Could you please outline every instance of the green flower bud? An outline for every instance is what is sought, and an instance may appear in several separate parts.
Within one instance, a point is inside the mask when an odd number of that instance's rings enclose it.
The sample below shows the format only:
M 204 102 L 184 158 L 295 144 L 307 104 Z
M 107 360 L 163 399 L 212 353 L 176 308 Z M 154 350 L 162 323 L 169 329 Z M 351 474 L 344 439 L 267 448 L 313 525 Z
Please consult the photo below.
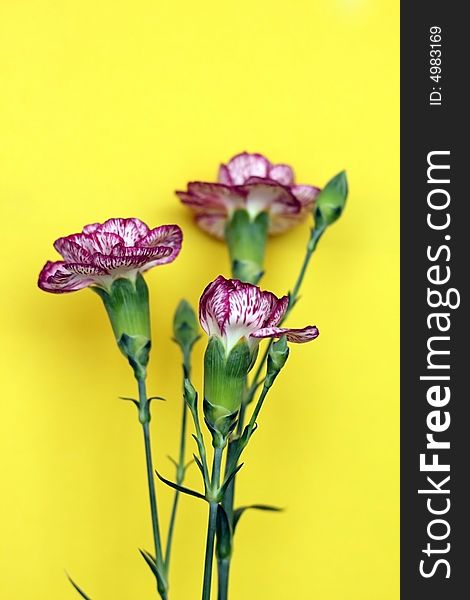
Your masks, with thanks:
M 146 367 L 148 363 L 151 344 L 149 301 L 147 284 L 141 275 L 137 274 L 135 281 L 125 278 L 117 279 L 113 282 L 108 291 L 97 287 L 92 288 L 102 299 L 109 317 L 118 346 L 131 365 L 137 379 L 144 379 L 146 372 Z
M 332 224 L 340 217 L 344 209 L 348 193 L 348 185 L 346 172 L 342 171 L 330 180 L 322 190 L 316 199 L 314 211 L 316 229 L 323 229 Z
M 221 438 L 225 439 L 232 430 L 235 424 L 245 391 L 247 375 L 256 357 L 244 337 L 233 347 L 227 357 L 224 345 L 217 336 L 211 336 L 205 353 L 204 364 L 204 412 L 207 423 L 212 432 L 220 434 Z
M 188 407 L 193 414 L 196 410 L 197 404 L 197 392 L 189 379 L 185 377 L 184 382 L 184 399 Z
M 233 277 L 241 281 L 254 284 L 258 283 L 263 273 L 263 266 L 269 221 L 269 216 L 267 212 L 261 212 L 253 219 L 247 211 L 243 209 L 239 209 L 234 212 L 230 220 L 227 222 L 225 230 L 225 239 L 228 246 L 232 265 L 232 271 Z
M 285 364 L 289 355 L 289 350 L 286 337 L 284 334 L 279 340 L 272 343 L 269 351 L 267 363 L 267 373 L 264 384 L 267 387 L 271 387 L 275 379 Z
M 194 344 L 200 337 L 198 323 L 196 315 L 192 307 L 187 301 L 183 299 L 180 302 L 175 312 L 173 323 L 174 340 L 179 346 L 184 354 L 188 354 Z

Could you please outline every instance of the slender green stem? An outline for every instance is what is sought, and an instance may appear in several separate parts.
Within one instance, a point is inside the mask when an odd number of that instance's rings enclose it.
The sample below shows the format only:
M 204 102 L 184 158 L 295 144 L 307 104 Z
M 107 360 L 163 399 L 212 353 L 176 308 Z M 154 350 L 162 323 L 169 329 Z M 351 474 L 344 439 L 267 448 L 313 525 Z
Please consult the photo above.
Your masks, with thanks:
M 147 398 L 146 389 L 146 384 L 144 379 L 138 379 L 140 410 L 140 419 L 143 429 L 145 448 L 147 475 L 152 526 L 156 562 L 162 564 L 163 558 L 159 524 L 156 493 L 155 486 L 149 426 L 150 416 L 149 402 Z M 162 600 L 167 600 L 167 594 L 165 590 L 158 590 Z
M 187 414 L 188 410 L 183 397 L 183 404 L 181 428 L 179 452 L 176 474 L 176 483 L 180 486 L 183 482 L 185 473 L 185 456 L 186 442 Z M 168 575 L 175 525 L 179 501 L 180 492 L 176 489 L 171 512 L 167 539 L 165 557 L 165 568 Z M 190 358 L 189 353 L 185 352 L 183 364 L 183 384 L 185 377 L 190 377 Z
M 231 559 L 229 558 L 219 559 L 217 564 L 218 568 L 218 600 L 227 600 L 228 594 L 229 579 Z
M 217 517 L 218 503 L 211 499 L 210 504 L 205 558 L 204 573 L 202 600 L 210 600 L 211 594 L 212 573 Z M 220 485 L 220 477 L 222 457 L 223 448 L 217 447 L 214 450 L 214 458 L 213 463 L 211 485 L 213 493 L 217 491 Z
M 324 228 L 313 228 L 309 240 L 304 258 L 297 278 L 292 291 L 289 297 L 289 304 L 281 323 L 282 324 L 287 318 L 298 299 L 300 290 L 308 268 L 309 264 L 318 242 L 325 230 Z M 272 341 L 271 339 L 265 349 L 259 362 L 251 384 L 248 389 L 240 410 L 237 427 L 237 436 L 240 436 L 243 432 L 245 424 L 246 406 L 251 403 L 258 388 L 262 380 L 262 372 L 265 367 Z M 219 591 L 218 600 L 227 600 L 228 596 L 229 573 L 230 569 L 230 558 L 218 561 L 218 579 Z M 236 475 L 228 487 L 222 503 L 230 522 L 233 522 L 233 517 Z M 268 389 L 264 387 L 250 421 L 250 428 L 253 429 L 256 420 L 267 393 Z M 233 446 L 233 442 L 229 442 L 228 453 L 228 459 L 231 455 L 231 449 Z

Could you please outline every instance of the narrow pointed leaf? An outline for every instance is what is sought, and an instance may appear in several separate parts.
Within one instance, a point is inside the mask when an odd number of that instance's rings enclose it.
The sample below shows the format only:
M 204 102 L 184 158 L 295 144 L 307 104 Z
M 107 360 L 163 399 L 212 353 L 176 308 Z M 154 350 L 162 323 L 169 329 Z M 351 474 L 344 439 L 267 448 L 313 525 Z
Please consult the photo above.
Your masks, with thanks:
M 244 463 L 241 463 L 234 469 L 231 472 L 225 479 L 222 485 L 219 490 L 219 492 L 222 498 L 223 498 L 224 495 L 228 486 L 238 472 L 242 468 Z
M 71 584 L 80 595 L 80 596 L 86 600 L 91 600 L 91 598 L 73 581 L 71 577 L 67 574 L 67 578 L 68 578 Z
M 164 483 L 170 487 L 182 493 L 196 497 L 201 499 L 206 500 L 204 495 L 194 490 L 187 488 L 176 483 L 166 479 L 157 471 L 155 471 L 158 478 Z
M 220 503 L 218 506 L 216 528 L 217 533 L 216 538 L 216 555 L 219 560 L 223 560 L 229 558 L 232 552 L 232 535 L 233 537 L 232 528 L 228 516 L 223 506 Z
M 129 397 L 120 397 L 118 398 L 125 401 L 129 401 L 133 403 L 138 409 L 140 408 L 140 404 L 139 401 L 133 398 Z
M 166 592 L 167 588 L 167 584 L 165 574 L 152 555 L 145 550 L 139 549 L 139 551 L 142 556 L 157 580 L 157 586 L 160 593 Z
M 250 509 L 263 511 L 276 512 L 282 512 L 283 510 L 282 508 L 274 506 L 261 504 L 253 504 L 255 505 L 244 506 L 239 508 L 234 511 L 233 527 L 234 531 L 242 515 L 245 511 Z

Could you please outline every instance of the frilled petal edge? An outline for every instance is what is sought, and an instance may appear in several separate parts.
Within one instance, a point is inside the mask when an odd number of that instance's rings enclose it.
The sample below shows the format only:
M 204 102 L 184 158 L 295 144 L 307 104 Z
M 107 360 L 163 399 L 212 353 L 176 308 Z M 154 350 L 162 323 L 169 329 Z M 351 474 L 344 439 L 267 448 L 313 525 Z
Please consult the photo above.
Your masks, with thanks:
M 263 328 L 251 334 L 251 336 L 258 339 L 263 338 L 275 338 L 283 336 L 281 335 L 286 335 L 288 341 L 295 343 L 303 343 L 311 341 L 318 337 L 320 331 L 314 326 L 308 326 L 301 329 L 270 327 Z
M 40 273 L 38 281 L 38 285 L 42 290 L 54 293 L 63 293 L 75 291 L 82 289 L 94 283 L 96 279 L 106 275 L 106 271 L 97 266 L 93 266 L 75 263 L 66 263 L 62 261 L 53 262 L 48 261 L 45 265 Z

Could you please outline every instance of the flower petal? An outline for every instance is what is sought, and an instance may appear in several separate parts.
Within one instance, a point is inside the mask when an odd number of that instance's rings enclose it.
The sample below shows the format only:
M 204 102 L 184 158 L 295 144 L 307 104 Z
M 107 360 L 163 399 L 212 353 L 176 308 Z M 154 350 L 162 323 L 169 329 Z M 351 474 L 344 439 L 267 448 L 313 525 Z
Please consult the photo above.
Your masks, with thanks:
M 54 247 L 62 256 L 65 261 L 70 262 L 79 262 L 86 263 L 91 260 L 91 256 L 90 252 L 78 244 L 74 241 L 75 235 L 57 239 L 54 243 Z
M 246 204 L 246 209 L 253 218 L 262 211 L 267 211 L 274 217 L 279 214 L 296 214 L 300 212 L 301 208 L 301 204 L 291 193 L 289 189 L 275 182 L 261 180 L 257 178 L 250 178 L 250 182 L 241 188 L 247 193 Z
M 227 165 L 227 168 L 232 184 L 237 185 L 242 185 L 252 176 L 264 178 L 268 177 L 268 173 L 271 165 L 267 158 L 260 154 L 243 152 L 233 157 Z
M 116 246 L 113 250 L 111 255 L 104 255 L 99 253 L 93 254 L 93 265 L 110 272 L 117 270 L 123 272 L 141 269 L 145 266 L 145 271 L 158 261 L 166 258 L 174 251 L 171 247 L 159 246 L 155 248 L 139 247 Z
M 320 188 L 312 186 L 306 185 L 293 185 L 290 189 L 294 196 L 301 202 L 302 206 L 307 208 L 309 210 L 312 208 L 316 198 L 320 192 Z
M 267 327 L 259 330 L 251 334 L 251 336 L 258 339 L 263 338 L 276 338 L 286 335 L 288 341 L 295 343 L 304 343 L 312 340 L 318 337 L 319 332 L 316 326 L 308 326 L 302 329 L 298 329 L 273 327 Z
M 97 252 L 104 254 L 110 254 L 113 248 L 117 245 L 125 243 L 119 235 L 112 233 L 98 231 L 88 234 L 74 234 L 63 238 L 59 238 L 54 244 L 54 248 L 63 256 L 66 261 L 81 262 L 90 262 L 93 254 Z M 77 251 L 77 246 L 83 250 Z
M 62 261 L 53 262 L 48 261 L 42 270 L 39 276 L 38 285 L 42 290 L 54 293 L 62 293 L 75 291 L 89 286 L 96 282 L 97 279 L 106 274 L 103 270 L 92 266 L 75 264 L 77 263 L 68 264 Z
M 121 237 L 126 246 L 132 246 L 149 233 L 149 229 L 146 224 L 139 219 L 135 218 L 113 218 L 108 220 L 101 224 L 95 224 L 87 226 L 84 228 L 83 232 L 88 234 L 100 232 L 111 233 L 115 234 Z
M 229 291 L 228 282 L 223 276 L 219 275 L 215 280 L 206 286 L 199 303 L 199 318 L 202 328 L 209 336 L 214 335 L 223 335 L 230 311 Z
M 265 323 L 265 327 L 271 327 L 276 326 L 280 323 L 286 312 L 289 304 L 289 300 L 288 296 L 284 296 L 279 299 L 278 298 L 276 302 L 271 313 Z
M 234 183 L 230 175 L 230 172 L 228 168 L 225 164 L 221 164 L 219 168 L 218 177 L 218 182 L 222 184 L 229 185 L 233 185 Z
M 165 264 L 173 261 L 178 255 L 181 249 L 183 235 L 179 226 L 175 225 L 164 225 L 153 229 L 143 238 L 137 243 L 137 247 L 157 248 L 155 247 L 163 246 L 171 249 L 170 254 L 160 257 L 159 262 L 154 264 Z
M 215 237 L 223 241 L 225 235 L 226 213 L 217 215 L 216 214 L 208 215 L 196 215 L 195 220 L 199 227 L 206 232 Z
M 294 173 L 292 169 L 289 165 L 281 164 L 276 165 L 272 165 L 269 170 L 268 178 L 273 180 L 281 184 L 286 186 L 290 186 L 294 184 Z

